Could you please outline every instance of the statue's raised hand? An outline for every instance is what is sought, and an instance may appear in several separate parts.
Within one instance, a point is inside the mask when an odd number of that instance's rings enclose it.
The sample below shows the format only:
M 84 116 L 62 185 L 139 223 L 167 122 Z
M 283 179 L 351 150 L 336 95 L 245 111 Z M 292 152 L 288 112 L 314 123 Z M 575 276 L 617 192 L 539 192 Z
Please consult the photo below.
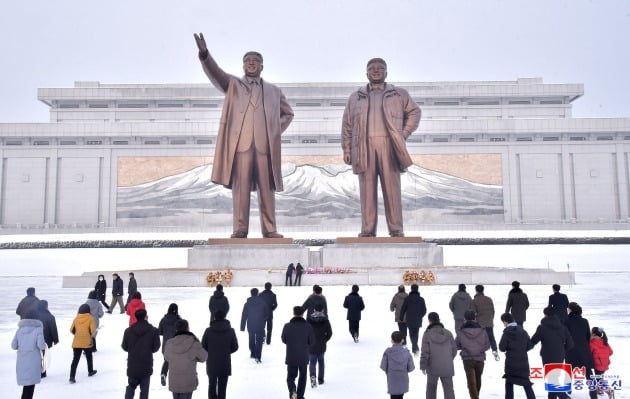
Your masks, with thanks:
M 204 38 L 203 33 L 194 33 L 194 37 L 199 50 L 200 54 L 206 54 L 208 51 L 206 43 Z

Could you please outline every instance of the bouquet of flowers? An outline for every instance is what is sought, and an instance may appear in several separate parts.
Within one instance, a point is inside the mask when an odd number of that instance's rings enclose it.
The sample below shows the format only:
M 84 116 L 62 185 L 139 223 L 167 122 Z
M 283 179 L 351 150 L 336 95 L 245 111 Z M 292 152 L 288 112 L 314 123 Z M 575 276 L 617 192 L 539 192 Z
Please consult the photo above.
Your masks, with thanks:
M 417 283 L 416 282 L 420 279 L 420 275 L 421 274 L 416 271 L 412 270 L 406 270 L 403 275 L 403 279 L 406 285 Z

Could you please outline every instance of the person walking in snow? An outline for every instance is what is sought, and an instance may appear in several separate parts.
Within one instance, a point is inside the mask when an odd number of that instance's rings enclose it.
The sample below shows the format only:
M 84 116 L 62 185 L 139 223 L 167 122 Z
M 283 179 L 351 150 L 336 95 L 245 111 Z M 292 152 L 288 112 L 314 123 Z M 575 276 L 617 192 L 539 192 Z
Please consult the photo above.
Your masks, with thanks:
M 98 300 L 96 291 L 93 290 L 88 293 L 88 298 L 85 303 L 90 307 L 90 313 L 95 321 L 96 331 L 92 339 L 92 352 L 97 352 L 96 342 L 95 338 L 98 332 L 100 321 L 104 314 L 103 308 L 101 304 Z
M 409 391 L 409 378 L 408 373 L 415 369 L 412 355 L 409 351 L 403 344 L 404 335 L 399 331 L 394 331 L 391 335 L 391 340 L 392 346 L 386 349 L 382 357 L 380 367 L 386 374 L 387 378 L 387 391 L 390 395 L 390 399 L 403 399 L 404 394 Z
M 84 354 L 87 362 L 88 378 L 94 375 L 98 372 L 93 367 L 93 359 L 92 354 L 93 338 L 96 333 L 96 324 L 90 312 L 90 307 L 86 304 L 82 304 L 79 308 L 78 314 L 73 321 L 69 331 L 74 335 L 72 344 L 73 352 L 73 358 L 71 363 L 69 380 L 70 384 L 76 383 L 76 370 L 82 354 Z
M 420 295 L 417 284 L 412 284 L 410 293 L 402 305 L 400 318 L 406 320 L 406 323 L 409 330 L 409 335 L 412 345 L 412 351 L 414 355 L 418 355 L 420 350 L 418 344 L 419 334 L 419 330 L 422 325 L 422 320 L 427 311 L 426 305 L 424 299 Z
M 249 341 L 250 357 L 254 359 L 256 363 L 261 363 L 261 358 L 265 332 L 264 328 L 271 312 L 266 302 L 258 294 L 258 288 L 252 288 L 250 292 L 251 296 L 247 300 L 243 308 L 240 327 L 240 331 L 245 331 L 246 325 L 249 337 Z
M 480 399 L 481 379 L 483 372 L 486 357 L 485 352 L 490 348 L 490 344 L 488 336 L 485 330 L 475 319 L 475 312 L 471 310 L 465 312 L 464 317 L 465 321 L 456 337 L 456 344 L 460 352 L 467 381 L 468 388 L 471 399 Z
M 449 303 L 449 307 L 453 315 L 455 323 L 455 334 L 458 335 L 460 328 L 464 322 L 464 316 L 465 312 L 472 309 L 472 299 L 466 290 L 466 284 L 459 284 L 458 290 L 451 298 Z
M 26 318 L 26 315 L 32 313 L 36 313 L 39 300 L 35 294 L 35 287 L 29 287 L 26 291 L 26 295 L 19 303 L 16 309 L 16 314 L 22 319 Z
M 327 307 L 327 302 L 325 296 L 322 294 L 323 290 L 321 286 L 315 284 L 312 289 L 313 291 L 311 295 L 306 299 L 302 307 L 307 314 L 307 319 L 313 312 L 316 304 L 322 304 L 323 308 L 323 313 L 328 314 Z
M 276 295 L 271 289 L 273 285 L 269 282 L 265 282 L 264 289 L 259 295 L 265 302 L 270 310 L 269 317 L 266 322 L 266 342 L 268 346 L 271 342 L 271 337 L 273 326 L 273 313 L 277 307 L 277 300 Z
M 125 330 L 121 346 L 124 351 L 127 352 L 127 370 L 128 384 L 125 390 L 125 399 L 133 399 L 137 387 L 140 386 L 140 399 L 148 399 L 150 380 L 153 370 L 153 353 L 157 352 L 160 348 L 160 341 L 158 329 L 152 326 L 148 321 L 147 313 L 145 309 L 138 309 L 135 314 L 137 322 Z
M 175 325 L 175 336 L 168 340 L 165 345 L 164 354 L 165 361 L 169 364 L 168 386 L 173 395 L 173 399 L 191 399 L 193 391 L 198 387 L 197 364 L 206 361 L 208 354 L 194 334 L 189 331 L 189 326 L 187 321 L 182 319 L 177 321 Z
M 309 347 L 309 372 L 312 388 L 324 384 L 325 370 L 325 354 L 327 347 L 327 343 L 332 336 L 332 330 L 330 322 L 326 314 L 323 313 L 323 308 L 322 304 L 317 304 L 314 311 L 307 320 L 313 329 L 313 334 L 314 340 Z
M 161 346 L 163 355 L 165 348 L 166 342 L 171 338 L 175 336 L 176 330 L 175 325 L 181 318 L 178 312 L 178 305 L 175 303 L 171 303 L 168 308 L 167 312 L 160 321 L 158 327 L 159 334 L 162 336 L 162 342 Z M 161 368 L 160 379 L 161 385 L 166 387 L 166 379 L 168 374 L 169 366 L 168 362 L 165 357 Z
M 291 399 L 304 399 L 304 394 L 306 386 L 307 368 L 309 361 L 309 347 L 314 341 L 313 329 L 309 323 L 302 317 L 304 312 L 303 307 L 296 305 L 293 309 L 293 317 L 289 322 L 284 325 L 281 337 L 282 341 L 286 346 L 285 364 L 287 365 L 287 385 Z M 298 383 L 296 388 L 295 379 L 298 378 Z
M 529 303 L 527 295 L 523 291 L 520 287 L 520 282 L 516 281 L 512 281 L 512 289 L 510 290 L 506 304 L 506 308 L 505 312 L 511 314 L 517 324 L 523 327 L 523 325 L 526 320 L 526 312 L 529 307 Z
M 495 315 L 495 311 L 493 301 L 490 297 L 484 294 L 484 285 L 476 285 L 475 288 L 476 293 L 473 299 L 472 308 L 475 313 L 476 320 L 485 330 L 488 336 L 493 355 L 495 360 L 499 361 L 500 359 L 497 345 L 493 330 L 493 322 Z
M 97 298 L 105 309 L 109 310 L 109 306 L 106 301 L 106 298 L 107 284 L 103 274 L 99 274 L 97 278 L 97 281 L 94 288 L 97 294 Z
M 122 298 L 124 294 L 124 285 L 123 281 L 117 273 L 113 273 L 112 278 L 113 276 L 112 291 L 112 301 L 107 312 L 111 315 L 117 303 L 120 307 L 120 312 L 121 314 L 125 312 L 125 306 L 123 302 Z
M 549 296 L 548 307 L 552 308 L 557 316 L 561 323 L 565 322 L 568 316 L 568 309 L 569 301 L 567 295 L 560 292 L 561 286 L 558 284 L 553 284 L 552 287 L 553 294 Z
M 361 317 L 361 313 L 365 307 L 362 297 L 358 293 L 360 287 L 356 284 L 352 286 L 351 293 L 345 297 L 343 307 L 347 309 L 347 318 L 349 326 L 349 331 L 355 343 L 358 343 L 359 339 L 359 328 Z
M 135 315 L 136 311 L 140 309 L 146 309 L 145 303 L 142 300 L 142 296 L 140 292 L 135 292 L 132 298 L 129 302 L 126 307 L 126 312 L 129 316 L 129 327 L 137 322 Z
M 228 299 L 224 294 L 223 287 L 221 284 L 217 284 L 214 292 L 209 301 L 210 319 L 211 323 L 214 319 L 214 313 L 218 311 L 222 311 L 226 316 L 229 312 L 230 307 Z
M 225 314 L 221 311 L 215 312 L 215 319 L 205 331 L 201 343 L 203 348 L 208 352 L 208 356 L 206 364 L 206 370 L 209 382 L 208 399 L 225 399 L 228 380 L 232 370 L 231 365 L 231 354 L 237 351 L 239 347 L 235 331 L 231 326 L 229 320 L 225 320 Z
M 403 344 L 407 343 L 406 342 L 407 334 L 407 326 L 405 318 L 401 318 L 401 312 L 402 306 L 404 302 L 408 295 L 405 291 L 405 285 L 398 285 L 398 292 L 394 296 L 390 304 L 390 311 L 394 312 L 395 320 L 398 326 L 399 331 L 403 336 Z
M 38 320 L 35 310 L 31 309 L 30 311 L 22 314 L 22 318 L 18 324 L 18 328 L 11 343 L 11 348 L 17 351 L 16 368 L 17 385 L 23 386 L 21 399 L 32 399 L 34 393 L 35 385 L 41 382 L 42 365 L 41 358 L 41 351 L 47 347 L 44 338 L 42 321 Z
M 516 322 L 511 314 L 507 312 L 501 315 L 501 320 L 505 327 L 499 343 L 499 350 L 505 353 L 504 373 L 505 383 L 505 398 L 510 399 L 514 398 L 514 385 L 518 385 L 523 386 L 527 399 L 537 399 L 532 388 L 532 384 L 529 378 L 530 370 L 527 353 L 533 346 L 529 336 L 525 330 Z

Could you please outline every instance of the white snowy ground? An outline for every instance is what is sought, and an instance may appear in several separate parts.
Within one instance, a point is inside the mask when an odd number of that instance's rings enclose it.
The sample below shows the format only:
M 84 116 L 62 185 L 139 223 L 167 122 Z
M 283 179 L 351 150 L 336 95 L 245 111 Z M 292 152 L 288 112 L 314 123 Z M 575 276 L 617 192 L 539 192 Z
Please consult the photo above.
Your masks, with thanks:
M 19 397 L 21 390 L 15 379 L 15 352 L 9 347 L 18 321 L 14 310 L 28 286 L 36 286 L 38 298 L 49 300 L 50 308 L 57 319 L 61 343 L 52 349 L 52 360 L 47 377 L 35 389 L 35 398 L 57 399 L 72 396 L 99 399 L 123 397 L 126 382 L 126 357 L 120 346 L 122 334 L 128 323 L 127 315 L 106 315 L 102 320 L 94 362 L 98 374 L 88 379 L 84 358 L 79 365 L 76 385 L 68 384 L 72 339 L 68 329 L 78 307 L 87 297 L 88 289 L 62 289 L 60 275 L 100 269 L 110 278 L 111 271 L 120 271 L 126 283 L 126 270 L 161 267 L 185 267 L 187 249 L 37 249 L 33 250 L 0 250 L 0 288 L 3 300 L 0 305 L 0 378 L 4 398 Z M 605 327 L 615 352 L 612 361 L 611 372 L 630 379 L 630 351 L 627 347 L 630 323 L 630 305 L 628 301 L 630 245 L 525 245 L 521 246 L 445 246 L 446 265 L 523 266 L 566 270 L 568 263 L 576 273 L 577 285 L 562 287 L 570 300 L 580 302 L 591 325 Z M 385 376 L 378 366 L 383 351 L 389 344 L 389 335 L 396 327 L 388 307 L 396 288 L 391 286 L 362 286 L 360 292 L 366 304 L 362 322 L 360 343 L 356 344 L 350 338 L 342 302 L 350 287 L 324 287 L 334 333 L 326 355 L 326 384 L 315 389 L 307 387 L 306 398 L 387 398 Z M 283 324 L 290 319 L 292 306 L 301 304 L 310 292 L 310 286 L 317 281 L 315 276 L 305 276 L 302 287 L 274 287 L 279 303 L 274 319 L 275 326 L 271 345 L 263 348 L 263 364 L 255 365 L 249 357 L 246 333 L 237 332 L 240 348 L 232 357 L 233 373 L 228 385 L 228 397 L 232 399 L 257 398 L 288 398 L 285 380 L 284 347 L 279 338 Z M 208 288 L 143 288 L 140 280 L 139 286 L 148 310 L 150 322 L 156 326 L 171 302 L 179 303 L 180 314 L 190 322 L 192 332 L 201 337 L 209 318 L 207 303 L 212 290 Z M 429 310 L 438 312 L 447 328 L 453 329 L 453 321 L 448 306 L 449 297 L 457 290 L 455 286 L 420 287 Z M 483 375 L 482 398 L 503 398 L 503 356 L 498 363 L 489 357 Z M 550 284 L 543 286 L 523 286 L 532 303 L 525 326 L 531 335 L 537 326 L 551 290 Z M 238 331 L 242 306 L 249 293 L 249 288 L 225 288 L 232 307 L 228 317 Z M 509 286 L 486 286 L 486 293 L 494 299 L 496 310 L 495 333 L 498 341 L 502 330 L 498 317 L 504 308 Z M 171 398 L 169 391 L 158 383 L 162 357 L 159 351 L 154 357 L 154 375 L 151 382 L 151 398 Z M 424 397 L 426 379 L 417 368 L 410 376 L 409 398 Z M 457 398 L 468 397 L 462 364 L 459 355 L 455 360 L 455 385 Z M 193 397 L 201 398 L 207 395 L 206 365 L 200 364 L 198 370 L 200 385 Z M 530 352 L 530 366 L 541 365 L 538 346 Z M 538 398 L 547 398 L 539 379 L 533 387 Z M 587 392 L 574 393 L 573 397 L 588 398 Z M 525 397 L 517 386 L 516 397 Z M 616 396 L 621 399 L 627 395 L 622 391 Z

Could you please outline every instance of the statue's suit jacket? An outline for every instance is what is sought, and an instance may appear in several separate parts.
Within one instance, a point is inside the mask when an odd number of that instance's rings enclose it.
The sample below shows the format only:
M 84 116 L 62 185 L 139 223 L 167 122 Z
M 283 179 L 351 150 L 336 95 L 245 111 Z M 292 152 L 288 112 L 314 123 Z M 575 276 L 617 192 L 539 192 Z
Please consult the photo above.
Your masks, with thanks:
M 240 78 L 225 73 L 209 54 L 204 58 L 200 58 L 204 71 L 214 86 L 219 90 L 225 93 L 225 97 L 215 151 L 211 181 L 231 189 L 231 179 L 233 162 L 237 148 L 243 122 L 250 98 L 250 88 L 246 77 Z M 263 103 L 269 147 L 268 155 L 270 159 L 272 178 L 275 191 L 283 191 L 281 168 L 281 135 L 289 125 L 293 118 L 293 112 L 284 95 L 278 87 L 261 79 Z M 256 189 L 254 181 L 252 183 L 252 191 Z

